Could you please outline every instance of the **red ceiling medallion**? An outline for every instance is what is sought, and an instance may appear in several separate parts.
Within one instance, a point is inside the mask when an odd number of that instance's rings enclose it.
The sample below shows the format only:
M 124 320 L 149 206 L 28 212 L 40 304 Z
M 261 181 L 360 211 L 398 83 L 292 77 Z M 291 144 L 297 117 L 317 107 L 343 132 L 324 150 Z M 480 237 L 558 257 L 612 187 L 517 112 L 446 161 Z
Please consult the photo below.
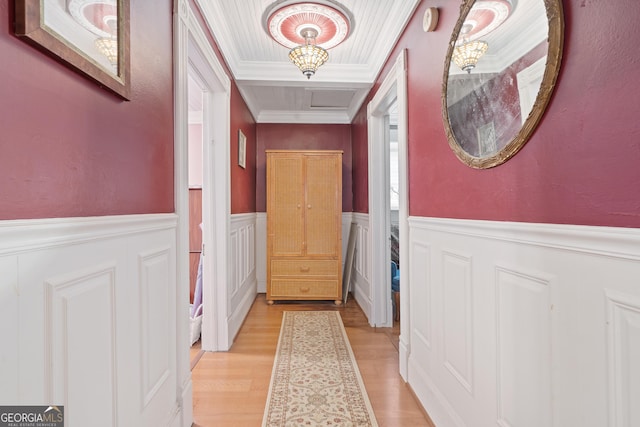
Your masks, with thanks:
M 269 13 L 266 19 L 266 27 L 269 34 L 275 41 L 290 49 L 305 44 L 305 40 L 300 34 L 301 30 L 308 28 L 314 28 L 318 33 L 315 39 L 317 45 L 325 49 L 329 49 L 338 45 L 348 37 L 350 31 L 351 23 L 345 11 L 339 10 L 338 6 L 330 6 L 326 4 L 306 2 L 290 4 L 280 7 Z

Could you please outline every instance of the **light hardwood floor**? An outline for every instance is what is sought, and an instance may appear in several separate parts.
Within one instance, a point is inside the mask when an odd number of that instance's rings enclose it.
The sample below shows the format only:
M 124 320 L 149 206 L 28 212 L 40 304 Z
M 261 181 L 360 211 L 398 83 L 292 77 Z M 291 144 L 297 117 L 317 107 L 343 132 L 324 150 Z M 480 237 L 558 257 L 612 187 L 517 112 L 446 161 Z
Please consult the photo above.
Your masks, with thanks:
M 282 311 L 305 310 L 337 310 L 341 312 L 341 316 L 378 422 L 381 427 L 405 427 L 434 426 L 398 373 L 398 328 L 373 328 L 369 326 L 361 309 L 351 297 L 344 307 L 337 307 L 331 302 L 300 303 L 296 302 L 267 305 L 264 294 L 259 294 L 230 351 L 199 354 L 197 345 L 192 348 L 192 360 L 200 357 L 192 371 L 194 411 L 194 427 L 253 427 L 261 425 L 282 318 Z

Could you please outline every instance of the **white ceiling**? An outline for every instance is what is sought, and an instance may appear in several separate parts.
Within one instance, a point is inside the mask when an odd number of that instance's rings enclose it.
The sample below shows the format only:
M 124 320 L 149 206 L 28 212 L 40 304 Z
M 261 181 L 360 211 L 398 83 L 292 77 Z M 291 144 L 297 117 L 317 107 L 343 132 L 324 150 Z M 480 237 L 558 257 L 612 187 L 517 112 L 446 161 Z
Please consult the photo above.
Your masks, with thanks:
M 257 122 L 266 123 L 350 123 L 357 112 L 399 37 L 418 4 L 420 0 L 340 0 L 339 4 L 350 12 L 352 18 L 350 35 L 343 43 L 329 50 L 329 59 L 309 80 L 288 60 L 288 49 L 277 43 L 268 35 L 264 25 L 265 11 L 272 10 L 273 4 L 284 5 L 302 1 L 280 0 L 196 0 L 199 5 L 226 60 L 242 95 Z M 312 0 L 331 6 L 337 2 L 331 0 Z

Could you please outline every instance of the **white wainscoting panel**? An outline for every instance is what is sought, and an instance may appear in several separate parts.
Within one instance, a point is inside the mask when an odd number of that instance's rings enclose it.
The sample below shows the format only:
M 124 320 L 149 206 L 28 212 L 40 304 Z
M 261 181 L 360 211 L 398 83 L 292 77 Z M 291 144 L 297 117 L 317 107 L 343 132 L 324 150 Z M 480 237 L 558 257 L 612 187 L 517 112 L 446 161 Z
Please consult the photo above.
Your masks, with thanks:
M 443 334 L 444 366 L 468 393 L 472 393 L 473 379 L 473 326 L 471 257 L 448 251 L 442 251 L 443 284 Z
M 256 214 L 256 249 L 255 254 L 256 260 L 257 292 L 260 293 L 266 293 L 267 269 L 266 270 L 267 246 L 267 220 L 266 213 L 262 212 Z
M 231 259 L 232 268 L 229 269 L 229 290 L 228 294 L 231 299 L 235 297 L 239 289 L 239 279 L 241 276 L 241 269 L 243 261 L 240 257 L 242 256 L 241 251 L 241 246 L 239 240 L 239 230 L 231 230 L 229 240 Z
M 497 267 L 496 295 L 497 379 L 498 424 L 502 427 L 534 427 L 551 425 L 551 381 L 550 362 L 551 356 L 549 283 L 544 280 Z
M 438 427 L 539 427 L 628 427 L 640 425 L 640 313 L 640 230 L 608 227 L 518 223 L 411 217 L 409 221 L 411 269 L 409 313 L 408 382 Z
M 373 292 L 370 279 L 370 264 L 369 266 L 370 252 L 369 215 L 361 213 L 352 213 L 352 221 L 357 224 L 357 233 L 355 253 L 355 276 L 351 279 L 355 281 L 355 288 L 352 284 L 352 293 L 368 319 L 371 319 Z
M 229 337 L 233 338 L 238 332 L 257 294 L 256 259 L 256 244 L 257 238 L 256 213 L 236 214 L 231 216 L 231 223 L 229 241 L 232 256 L 228 257 L 230 265 L 228 270 L 230 274 L 227 293 L 228 297 L 229 329 Z
M 610 418 L 610 426 L 619 427 L 629 427 L 640 425 L 640 298 L 637 296 L 606 290 L 609 334 L 609 343 L 608 354 L 610 382 L 609 386 Z
M 344 265 L 346 258 L 346 254 L 351 224 L 353 221 L 353 214 L 349 212 L 343 212 L 342 215 L 341 231 L 342 247 L 342 270 L 344 273 Z
M 111 426 L 116 424 L 117 414 L 117 357 L 116 350 L 117 334 L 116 330 L 115 277 L 116 264 L 109 264 L 90 269 L 71 273 L 45 281 L 45 364 L 46 394 L 48 401 L 54 403 L 66 402 L 65 421 L 70 425 L 82 425 L 93 424 L 101 426 Z M 101 369 L 87 369 L 88 361 Z M 87 383 L 100 385 L 100 387 L 86 387 Z M 96 422 L 95 413 L 100 413 L 102 417 Z
M 66 425 L 70 427 L 96 426 L 100 427 L 169 425 L 173 420 L 181 418 L 184 387 L 190 390 L 190 380 L 179 386 L 176 382 L 177 365 L 176 348 L 176 216 L 171 214 L 5 221 L 0 222 L 0 312 L 3 343 L 0 361 L 0 394 L 3 404 L 42 405 L 65 405 Z M 189 320 L 185 318 L 183 324 L 186 330 Z
M 18 276 L 18 256 L 0 256 L 0 336 L 2 340 L 0 347 L 0 377 L 2 381 L 0 388 L 0 402 L 8 405 L 17 403 L 19 394 L 19 378 L 18 371 L 19 355 L 16 350 L 19 345 L 19 331 L 16 326 L 19 322 L 19 299 Z
M 413 289 L 412 298 L 409 302 L 410 311 L 414 314 L 415 321 L 411 338 L 415 351 L 421 353 L 421 359 L 429 363 L 432 337 L 432 310 L 431 305 L 433 300 L 431 296 L 431 283 L 429 280 L 430 262 L 431 262 L 429 246 L 417 243 L 413 247 L 411 254 L 411 264 L 416 266 L 410 272 L 411 276 L 410 281 L 415 281 L 422 284 Z
M 167 333 L 171 328 L 167 314 L 170 307 L 170 275 L 169 248 L 162 248 L 156 251 L 139 255 L 140 283 L 141 346 L 141 374 L 142 384 L 141 405 L 146 408 L 170 375 L 170 360 L 173 349 L 169 344 L 169 337 Z

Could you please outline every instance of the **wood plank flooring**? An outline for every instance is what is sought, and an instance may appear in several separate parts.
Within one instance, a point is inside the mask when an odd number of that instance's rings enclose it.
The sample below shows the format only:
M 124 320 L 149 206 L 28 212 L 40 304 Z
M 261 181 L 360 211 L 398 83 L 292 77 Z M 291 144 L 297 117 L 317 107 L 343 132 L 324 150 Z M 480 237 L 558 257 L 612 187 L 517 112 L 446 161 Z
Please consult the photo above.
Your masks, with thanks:
M 369 326 L 361 309 L 351 297 L 343 307 L 335 306 L 332 302 L 290 303 L 283 302 L 268 306 L 264 294 L 259 294 L 230 351 L 226 352 L 205 352 L 192 369 L 194 412 L 194 427 L 253 427 L 261 425 L 282 318 L 282 311 L 305 310 L 337 310 L 341 312 L 342 319 L 378 422 L 381 427 L 413 427 L 435 427 L 398 373 L 398 328 L 373 328 Z M 198 347 L 192 350 L 192 358 L 198 357 Z

